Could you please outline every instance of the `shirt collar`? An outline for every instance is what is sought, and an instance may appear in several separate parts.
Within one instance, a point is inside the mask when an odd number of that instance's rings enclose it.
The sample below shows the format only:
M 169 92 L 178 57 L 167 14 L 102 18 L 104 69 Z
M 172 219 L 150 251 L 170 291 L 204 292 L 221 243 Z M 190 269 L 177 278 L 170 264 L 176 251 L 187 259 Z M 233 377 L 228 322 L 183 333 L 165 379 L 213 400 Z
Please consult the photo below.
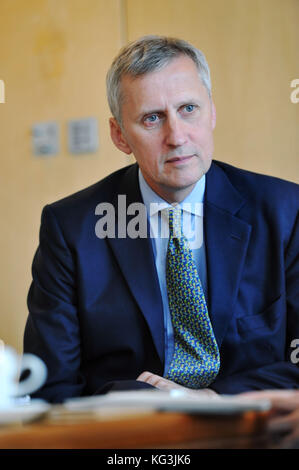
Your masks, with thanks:
M 171 204 L 170 204 L 159 196 L 156 192 L 153 191 L 145 180 L 139 167 L 138 175 L 141 194 L 148 213 L 151 216 L 162 210 L 167 208 L 171 208 Z M 201 179 L 197 182 L 195 186 L 191 192 L 180 204 L 181 208 L 185 211 L 199 216 L 203 216 L 203 206 L 205 189 L 206 179 L 204 174 Z

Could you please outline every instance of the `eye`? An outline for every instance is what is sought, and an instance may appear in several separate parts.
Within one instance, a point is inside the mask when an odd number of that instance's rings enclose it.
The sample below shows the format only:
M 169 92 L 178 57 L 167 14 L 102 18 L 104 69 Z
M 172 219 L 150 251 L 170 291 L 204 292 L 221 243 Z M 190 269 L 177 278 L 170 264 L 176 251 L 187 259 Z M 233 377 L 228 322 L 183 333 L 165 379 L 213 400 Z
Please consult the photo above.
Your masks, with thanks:
M 147 115 L 144 119 L 144 122 L 147 123 L 154 123 L 158 121 L 158 116 L 157 114 L 153 114 L 148 116 Z
M 160 115 L 158 114 L 152 114 L 144 117 L 143 122 L 146 127 L 152 127 L 158 124 L 159 124 L 160 120 Z
M 199 109 L 199 105 L 197 104 L 185 104 L 180 107 L 179 111 L 182 117 L 187 119 L 188 118 L 192 119 L 197 117 Z
M 184 111 L 188 113 L 190 113 L 194 111 L 195 109 L 195 105 L 191 104 L 187 104 L 189 105 L 185 105 L 183 108 L 183 112 Z

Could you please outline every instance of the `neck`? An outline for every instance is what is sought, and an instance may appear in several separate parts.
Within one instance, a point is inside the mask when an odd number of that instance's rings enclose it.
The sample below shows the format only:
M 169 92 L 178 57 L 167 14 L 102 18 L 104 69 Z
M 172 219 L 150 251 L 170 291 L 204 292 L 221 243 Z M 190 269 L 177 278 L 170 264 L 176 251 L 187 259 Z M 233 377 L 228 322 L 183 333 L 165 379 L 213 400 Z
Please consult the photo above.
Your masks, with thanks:
M 194 188 L 196 184 L 196 183 L 193 184 L 185 188 L 175 189 L 165 188 L 152 188 L 156 193 L 156 194 L 169 203 L 173 205 L 180 203 L 191 193 Z

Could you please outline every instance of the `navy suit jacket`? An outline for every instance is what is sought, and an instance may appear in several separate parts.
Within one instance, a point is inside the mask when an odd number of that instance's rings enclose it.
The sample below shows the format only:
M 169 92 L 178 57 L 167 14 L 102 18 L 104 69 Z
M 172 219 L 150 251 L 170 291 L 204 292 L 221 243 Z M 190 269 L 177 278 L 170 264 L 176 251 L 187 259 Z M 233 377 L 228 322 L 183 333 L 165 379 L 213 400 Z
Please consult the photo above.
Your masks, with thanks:
M 34 395 L 55 402 L 74 396 L 102 393 L 114 387 L 123 388 L 143 386 L 134 381 L 145 369 L 162 376 L 164 359 L 164 331 L 162 302 L 150 238 L 98 238 L 95 233 L 95 226 L 100 217 L 94 213 L 98 203 L 107 202 L 115 207 L 117 220 L 118 195 L 126 195 L 127 205 L 142 201 L 138 181 L 138 168 L 136 164 L 117 171 L 93 186 L 48 206 L 43 210 L 40 234 L 40 244 L 33 262 L 33 280 L 28 297 L 29 314 L 25 330 L 24 351 L 36 354 L 46 362 L 48 369 L 47 384 Z M 204 208 L 204 233 L 206 249 L 208 281 L 208 309 L 221 356 L 221 369 L 211 388 L 220 393 L 234 394 L 242 391 L 275 388 L 299 388 L 299 369 L 291 342 L 299 338 L 299 230 L 298 223 L 299 192 L 296 184 L 242 170 L 214 160 L 207 174 Z

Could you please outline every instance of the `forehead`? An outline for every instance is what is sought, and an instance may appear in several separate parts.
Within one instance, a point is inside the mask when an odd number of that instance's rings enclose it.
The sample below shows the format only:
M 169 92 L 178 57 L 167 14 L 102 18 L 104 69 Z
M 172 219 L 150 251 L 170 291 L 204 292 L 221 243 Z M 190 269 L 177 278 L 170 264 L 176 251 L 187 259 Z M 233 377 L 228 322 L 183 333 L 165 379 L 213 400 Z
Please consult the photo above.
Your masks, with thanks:
M 155 99 L 160 100 L 164 97 L 174 98 L 180 94 L 182 99 L 184 94 L 188 95 L 192 94 L 195 95 L 207 93 L 199 75 L 196 65 L 191 58 L 182 55 L 172 60 L 162 68 L 153 71 L 137 77 L 133 77 L 130 75 L 125 75 L 121 81 L 122 105 L 139 106 Z

